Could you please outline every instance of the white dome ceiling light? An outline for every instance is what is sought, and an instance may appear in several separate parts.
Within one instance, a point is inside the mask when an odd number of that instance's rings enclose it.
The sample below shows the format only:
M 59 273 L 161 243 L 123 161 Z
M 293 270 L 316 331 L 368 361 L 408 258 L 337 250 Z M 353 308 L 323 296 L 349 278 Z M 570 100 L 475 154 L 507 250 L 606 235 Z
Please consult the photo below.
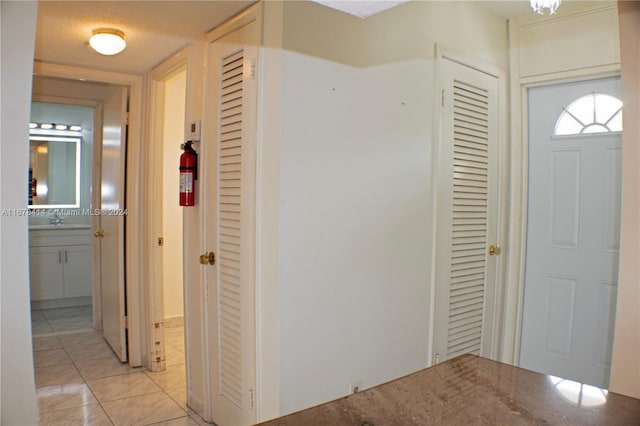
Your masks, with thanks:
M 109 55 L 107 56 L 115 55 L 123 51 L 126 47 L 126 43 L 123 32 L 115 29 L 107 28 L 100 28 L 93 31 L 93 34 L 89 41 L 90 46 L 97 52 L 103 55 Z

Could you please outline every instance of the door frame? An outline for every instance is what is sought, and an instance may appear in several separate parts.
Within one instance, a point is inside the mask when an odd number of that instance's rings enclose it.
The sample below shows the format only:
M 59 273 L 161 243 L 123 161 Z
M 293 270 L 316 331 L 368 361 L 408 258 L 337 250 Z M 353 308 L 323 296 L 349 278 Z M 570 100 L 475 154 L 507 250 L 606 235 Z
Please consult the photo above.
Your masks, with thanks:
M 505 282 L 504 327 L 500 352 L 498 360 L 513 365 L 519 365 L 524 301 L 524 287 L 526 256 L 528 212 L 528 178 L 529 168 L 528 89 L 538 87 L 621 76 L 619 64 L 616 70 L 609 66 L 606 70 L 596 69 L 580 69 L 570 72 L 560 72 L 534 77 L 521 78 L 519 61 L 511 61 L 510 68 L 510 115 L 511 119 L 509 132 L 510 140 L 509 151 L 510 185 L 508 197 L 509 222 L 506 263 Z M 518 51 L 517 29 L 513 24 L 509 28 L 511 48 Z
M 97 265 L 100 265 L 101 246 L 98 240 L 92 239 L 91 249 L 92 253 L 92 310 L 93 328 L 97 330 L 102 330 L 101 279 L 100 271 Z M 55 96 L 43 95 L 32 95 L 32 102 L 39 102 L 69 105 L 76 105 L 89 107 L 93 108 L 93 129 L 102 128 L 103 101 Z M 102 160 L 101 151 L 94 148 L 102 145 L 102 133 L 94 131 L 92 141 L 92 157 L 91 182 L 93 188 L 100 181 Z M 99 192 L 91 191 L 91 205 L 98 205 L 100 201 Z M 99 230 L 99 224 L 100 216 L 92 216 L 91 230 Z
M 154 186 L 154 182 L 161 182 L 163 173 L 162 152 L 154 142 L 160 140 L 163 134 L 162 125 L 164 121 L 164 99 L 163 83 L 178 72 L 184 71 L 188 72 L 188 68 L 191 49 L 186 47 L 153 69 L 148 75 L 145 101 L 148 106 L 145 127 L 149 131 L 144 144 L 148 153 L 144 157 L 146 174 L 145 179 L 149 187 L 147 193 L 147 204 L 149 209 L 148 224 L 142 231 L 144 244 L 143 249 L 147 255 L 148 262 L 146 271 L 149 283 L 154 285 L 148 285 L 143 289 L 147 315 L 147 323 L 151 325 L 148 329 L 145 341 L 145 349 L 150 358 L 146 366 L 151 371 L 161 371 L 166 368 L 165 355 L 164 326 L 163 253 L 156 241 L 157 237 L 162 236 L 163 212 L 161 191 L 157 191 Z M 185 345 L 187 381 L 190 382 L 190 358 L 187 352 L 189 345 Z M 190 93 L 187 80 L 186 94 Z M 185 336 L 188 340 L 189 335 L 185 330 Z M 176 173 L 178 168 L 176 158 Z M 185 111 L 185 122 L 187 115 Z
M 143 338 L 146 334 L 144 317 L 146 318 L 142 294 L 142 284 L 145 280 L 145 272 L 142 266 L 146 262 L 142 249 L 142 232 L 147 205 L 142 196 L 146 189 L 141 170 L 143 152 L 147 151 L 142 146 L 142 109 L 143 77 L 138 75 L 35 61 L 33 75 L 62 78 L 72 80 L 80 80 L 125 86 L 129 88 L 130 103 L 129 110 L 129 136 L 127 150 L 126 190 L 128 215 L 125 237 L 126 267 L 125 279 L 127 284 L 126 292 L 128 328 L 128 359 L 131 366 L 141 366 L 148 361 L 142 352 Z
M 433 266 L 430 279 L 430 320 L 428 341 L 430 342 L 427 354 L 427 365 L 435 364 L 435 332 L 438 277 L 444 254 L 437 251 L 443 233 L 438 229 L 439 221 L 438 212 L 440 208 L 438 185 L 440 174 L 439 165 L 440 151 L 439 146 L 443 141 L 442 129 L 441 92 L 444 88 L 443 83 L 444 76 L 443 61 L 448 60 L 484 73 L 496 78 L 498 90 L 497 98 L 499 103 L 497 113 L 498 120 L 497 167 L 498 188 L 497 193 L 497 208 L 496 243 L 503 247 L 504 254 L 506 247 L 508 208 L 507 201 L 509 171 L 507 167 L 509 156 L 507 114 L 507 81 L 505 71 L 497 66 L 474 57 L 466 53 L 435 43 L 434 50 L 435 67 L 434 119 L 434 127 L 431 164 L 432 200 L 433 209 L 432 232 L 433 238 L 431 251 L 432 255 L 431 263 Z M 489 356 L 493 359 L 498 359 L 502 342 L 501 337 L 504 331 L 504 316 L 505 308 L 504 301 L 505 287 L 504 282 L 506 261 L 504 256 L 496 256 L 494 313 L 492 326 L 493 336 Z

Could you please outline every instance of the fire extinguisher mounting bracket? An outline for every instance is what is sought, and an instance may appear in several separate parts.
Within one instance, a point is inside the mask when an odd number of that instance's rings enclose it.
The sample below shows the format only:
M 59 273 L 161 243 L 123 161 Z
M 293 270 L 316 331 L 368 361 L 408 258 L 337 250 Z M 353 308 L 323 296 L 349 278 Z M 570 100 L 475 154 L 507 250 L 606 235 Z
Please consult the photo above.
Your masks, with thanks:
M 192 145 L 198 143 L 200 143 L 200 140 L 188 140 L 181 144 L 180 145 L 180 149 L 183 150 L 184 150 L 187 143 L 191 144 Z

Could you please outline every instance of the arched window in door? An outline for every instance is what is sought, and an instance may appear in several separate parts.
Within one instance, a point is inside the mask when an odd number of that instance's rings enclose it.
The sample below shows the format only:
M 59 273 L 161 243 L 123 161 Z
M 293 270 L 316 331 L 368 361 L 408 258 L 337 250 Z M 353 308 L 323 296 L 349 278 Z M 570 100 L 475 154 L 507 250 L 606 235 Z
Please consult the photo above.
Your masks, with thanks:
M 564 108 L 555 125 L 554 132 L 554 136 L 561 136 L 583 134 L 618 132 L 622 131 L 622 101 L 615 97 L 610 95 L 599 93 L 593 93 L 579 98 L 572 102 L 568 107 Z

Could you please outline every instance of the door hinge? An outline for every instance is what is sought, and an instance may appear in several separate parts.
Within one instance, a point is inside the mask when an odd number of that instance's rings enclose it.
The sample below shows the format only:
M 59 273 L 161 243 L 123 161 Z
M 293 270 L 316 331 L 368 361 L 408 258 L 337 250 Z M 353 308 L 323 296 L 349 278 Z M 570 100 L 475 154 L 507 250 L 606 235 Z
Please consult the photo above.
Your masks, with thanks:
M 442 89 L 441 94 L 441 106 L 444 107 L 445 105 L 445 89 Z
M 121 318 L 121 324 L 122 328 L 127 329 L 128 329 L 128 317 L 126 316 L 122 317 Z
M 123 113 L 123 115 L 122 120 L 124 124 L 124 126 L 128 126 L 130 123 L 130 115 L 129 111 L 127 111 Z
M 249 407 L 252 408 L 254 407 L 254 391 L 255 390 L 251 389 L 249 391 Z
M 251 80 L 255 80 L 256 78 L 256 58 L 251 58 Z

